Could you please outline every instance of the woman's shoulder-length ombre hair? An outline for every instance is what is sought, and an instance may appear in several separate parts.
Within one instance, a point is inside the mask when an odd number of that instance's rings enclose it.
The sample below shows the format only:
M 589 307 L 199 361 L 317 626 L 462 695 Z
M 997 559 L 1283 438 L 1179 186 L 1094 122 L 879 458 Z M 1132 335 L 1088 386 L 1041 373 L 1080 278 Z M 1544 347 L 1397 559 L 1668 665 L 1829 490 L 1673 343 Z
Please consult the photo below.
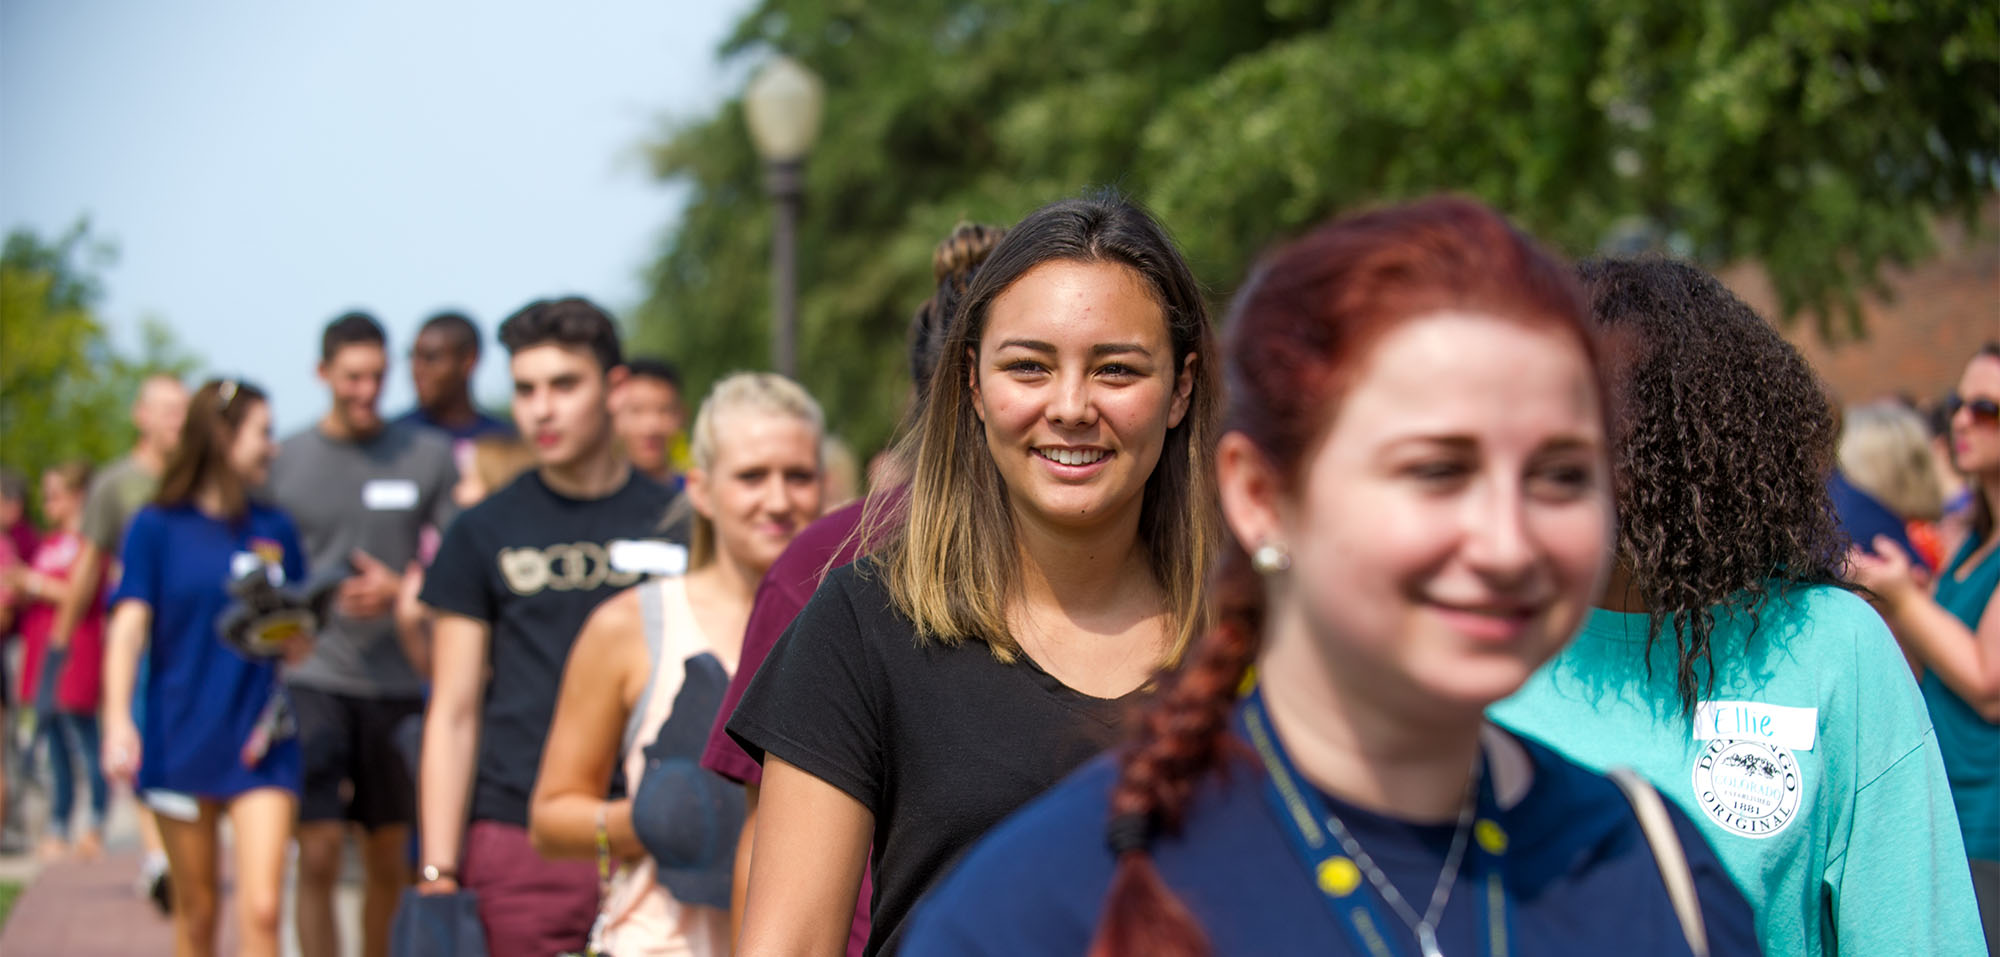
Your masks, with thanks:
M 1020 649 L 1006 627 L 1005 609 L 1018 588 L 1019 559 L 1007 490 L 987 445 L 969 385 L 990 306 L 1003 292 L 1035 267 L 1051 262 L 1114 263 L 1131 269 L 1163 308 L 1177 377 L 1193 363 L 1188 412 L 1166 435 L 1160 458 L 1145 487 L 1138 533 L 1164 592 L 1173 635 L 1168 663 L 1175 661 L 1207 624 L 1206 581 L 1221 529 L 1212 467 L 1221 409 L 1217 383 L 1219 359 L 1204 297 L 1186 262 L 1164 229 L 1145 211 L 1117 193 L 1103 192 L 1046 205 L 1015 225 L 978 270 L 949 326 L 927 400 L 897 452 L 913 469 L 908 499 L 864 520 L 863 529 L 882 529 L 876 554 L 894 603 L 916 626 L 921 641 L 983 640 L 1001 661 L 1011 661 Z

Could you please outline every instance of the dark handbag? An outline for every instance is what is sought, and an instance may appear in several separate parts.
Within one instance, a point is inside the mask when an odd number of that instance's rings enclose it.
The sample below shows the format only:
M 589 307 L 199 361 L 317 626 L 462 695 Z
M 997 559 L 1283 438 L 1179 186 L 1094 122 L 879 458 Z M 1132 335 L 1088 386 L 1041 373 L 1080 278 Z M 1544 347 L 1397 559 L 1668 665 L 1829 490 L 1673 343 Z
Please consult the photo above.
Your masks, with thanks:
M 743 788 L 698 765 L 699 759 L 729 682 L 729 675 L 711 652 L 686 659 L 684 679 L 666 723 L 643 751 L 646 769 L 634 788 L 631 807 L 632 827 L 641 844 L 655 858 L 655 879 L 679 902 L 729 910 L 736 844 L 747 813 Z
M 486 936 L 478 915 L 475 896 L 471 891 L 463 890 L 448 894 L 422 895 L 414 887 L 404 890 L 392 927 L 390 957 L 489 957 Z

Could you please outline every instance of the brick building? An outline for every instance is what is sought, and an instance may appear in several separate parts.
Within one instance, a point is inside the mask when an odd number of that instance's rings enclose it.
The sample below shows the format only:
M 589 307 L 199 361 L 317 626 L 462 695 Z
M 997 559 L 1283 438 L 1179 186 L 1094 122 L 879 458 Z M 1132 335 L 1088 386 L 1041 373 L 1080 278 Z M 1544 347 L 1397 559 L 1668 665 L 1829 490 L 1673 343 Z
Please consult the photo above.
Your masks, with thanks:
M 1936 252 L 1928 262 L 1906 269 L 1885 269 L 1884 278 L 1893 295 L 1886 300 L 1871 296 L 1862 299 L 1866 338 L 1827 343 L 1814 316 L 1802 313 L 1783 326 L 1786 337 L 1801 349 L 1841 403 L 1856 403 L 1903 393 L 1929 404 L 1954 386 L 1967 361 L 1982 343 L 2000 339 L 2000 199 L 1987 205 L 1983 234 L 1970 235 L 1955 219 L 1936 228 Z M 1745 265 L 1720 271 L 1721 279 L 1763 315 L 1776 319 L 1778 302 L 1760 268 Z

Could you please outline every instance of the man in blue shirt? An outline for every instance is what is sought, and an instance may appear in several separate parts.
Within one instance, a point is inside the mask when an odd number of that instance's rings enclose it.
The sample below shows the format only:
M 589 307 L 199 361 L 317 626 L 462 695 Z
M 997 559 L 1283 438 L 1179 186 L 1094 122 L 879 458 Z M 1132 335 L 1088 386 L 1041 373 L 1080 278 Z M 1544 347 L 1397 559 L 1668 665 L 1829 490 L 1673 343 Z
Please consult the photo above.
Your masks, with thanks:
M 514 436 L 513 425 L 480 411 L 471 399 L 470 382 L 481 355 L 480 332 L 471 319 L 460 313 L 446 311 L 428 318 L 421 327 L 410 352 L 410 368 L 418 404 L 398 419 L 447 432 L 457 445 L 491 435 Z

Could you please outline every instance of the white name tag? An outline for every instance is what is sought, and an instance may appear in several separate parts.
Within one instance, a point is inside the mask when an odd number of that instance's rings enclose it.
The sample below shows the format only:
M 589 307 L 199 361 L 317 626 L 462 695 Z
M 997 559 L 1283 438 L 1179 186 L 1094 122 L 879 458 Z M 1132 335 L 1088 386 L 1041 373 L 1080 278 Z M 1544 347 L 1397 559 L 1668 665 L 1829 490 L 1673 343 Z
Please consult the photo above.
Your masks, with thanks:
M 1759 741 L 1794 750 L 1811 751 L 1816 740 L 1817 708 L 1783 706 L 1744 701 L 1707 701 L 1698 704 L 1694 722 L 1694 737 L 1699 740 L 1726 739 Z
M 617 572 L 670 576 L 685 573 L 688 562 L 688 551 L 684 546 L 657 540 L 613 540 L 608 545 L 607 550 L 612 569 Z
M 416 481 L 405 479 L 377 479 L 365 483 L 362 492 L 363 501 L 366 508 L 377 511 L 408 510 L 417 507 L 420 495 Z

